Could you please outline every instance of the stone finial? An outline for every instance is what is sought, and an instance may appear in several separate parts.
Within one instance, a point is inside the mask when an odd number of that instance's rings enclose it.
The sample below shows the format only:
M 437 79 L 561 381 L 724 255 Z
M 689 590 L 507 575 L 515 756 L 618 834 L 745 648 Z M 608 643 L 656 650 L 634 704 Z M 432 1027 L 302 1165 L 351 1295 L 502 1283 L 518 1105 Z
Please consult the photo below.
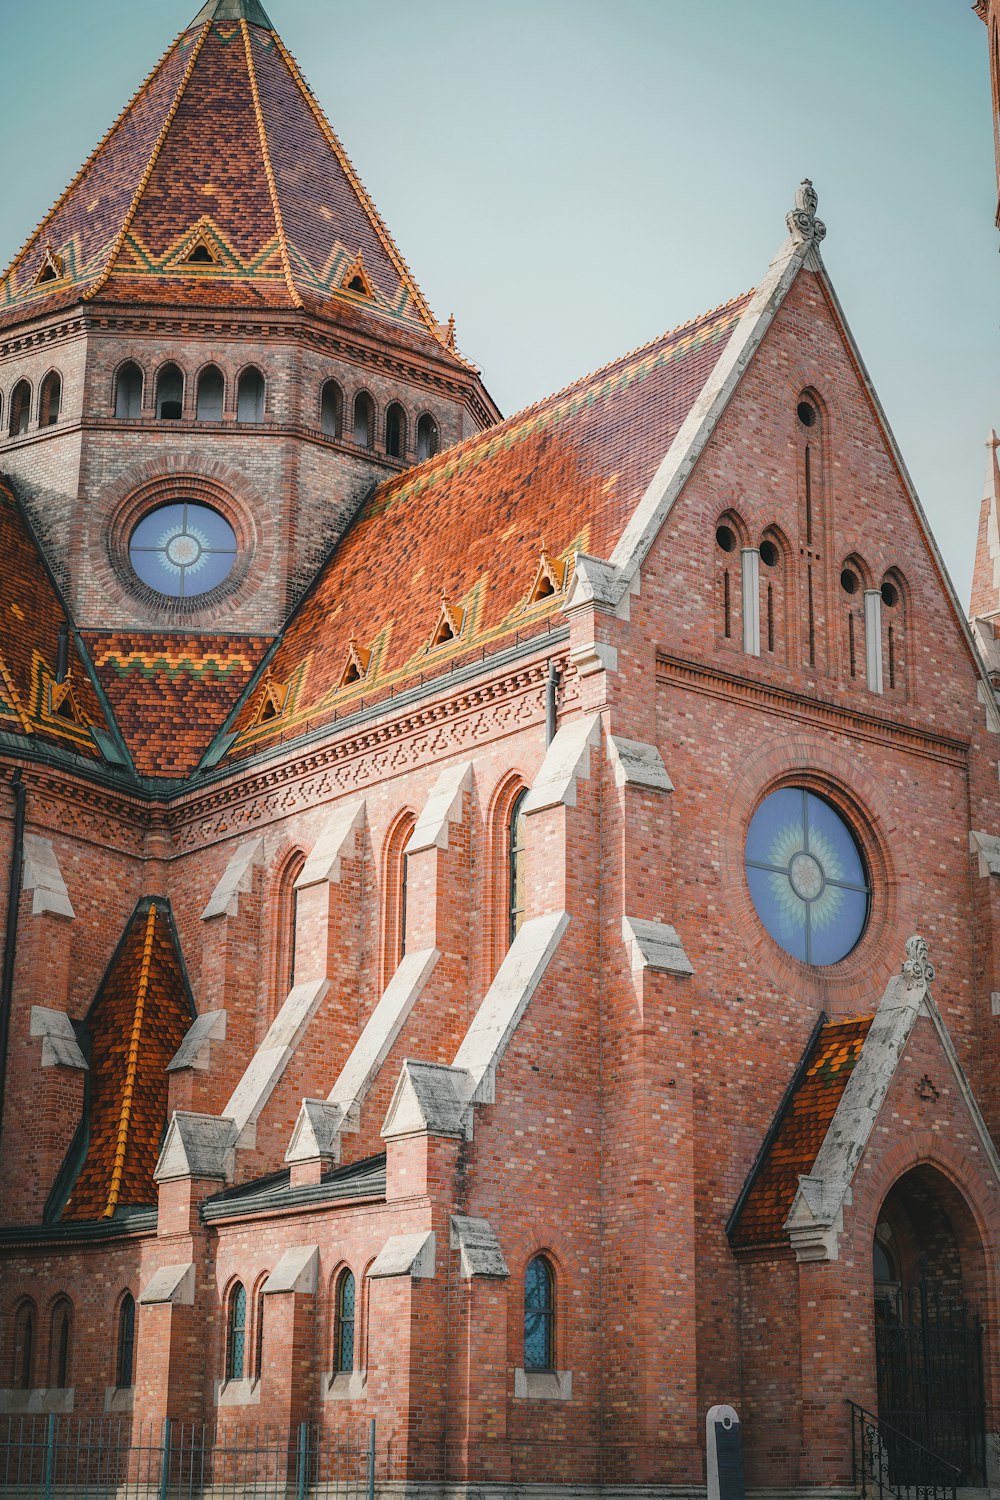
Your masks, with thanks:
M 934 980 L 935 970 L 928 957 L 928 946 L 925 940 L 917 934 L 907 939 L 905 945 L 907 957 L 902 966 L 902 973 L 905 978 L 907 988 L 911 989 L 919 984 L 927 987 Z
M 789 232 L 798 242 L 817 244 L 826 236 L 826 225 L 815 216 L 819 198 L 810 179 L 803 179 L 795 194 L 795 206 L 786 217 L 786 222 Z

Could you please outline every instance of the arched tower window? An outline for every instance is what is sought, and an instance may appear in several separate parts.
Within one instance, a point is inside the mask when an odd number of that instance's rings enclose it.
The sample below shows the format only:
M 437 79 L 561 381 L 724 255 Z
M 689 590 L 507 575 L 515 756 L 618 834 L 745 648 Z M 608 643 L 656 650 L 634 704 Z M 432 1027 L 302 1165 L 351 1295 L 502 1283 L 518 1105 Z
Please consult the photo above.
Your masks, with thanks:
M 789 586 L 788 574 L 790 550 L 777 527 L 770 527 L 762 536 L 758 547 L 760 599 L 760 638 L 761 654 L 764 658 L 783 659 L 787 656 L 787 598 Z
M 130 1388 L 133 1383 L 135 1328 L 135 1302 L 130 1292 L 126 1292 L 121 1300 L 118 1317 L 116 1363 L 116 1388 Z
M 226 1329 L 226 1357 L 225 1362 L 226 1380 L 240 1380 L 244 1379 L 247 1300 L 245 1286 L 240 1282 L 236 1282 L 230 1293 Z
M 21 380 L 15 386 L 11 394 L 10 403 L 9 435 L 13 437 L 26 433 L 29 425 L 32 393 L 30 384 L 25 380 Z
M 398 403 L 391 403 L 388 408 L 386 414 L 385 443 L 387 455 L 396 458 L 402 458 L 405 452 L 406 438 L 406 419 L 403 407 Z
M 715 531 L 714 561 L 716 586 L 716 638 L 721 643 L 730 642 L 738 646 L 742 639 L 743 627 L 742 588 L 742 555 L 746 542 L 745 528 L 735 512 L 728 511 L 719 517 Z
M 60 417 L 62 390 L 62 382 L 60 374 L 56 371 L 50 371 L 44 379 L 40 390 L 39 409 L 39 427 L 56 426 Z
M 524 1288 L 524 1368 L 526 1372 L 552 1371 L 555 1366 L 555 1280 L 551 1264 L 546 1256 L 540 1254 L 531 1260 L 526 1268 Z
M 883 684 L 886 689 L 896 692 L 906 692 L 906 636 L 905 585 L 901 574 L 895 569 L 891 569 L 885 574 L 880 587 L 880 607 L 882 631 L 883 665 Z
M 527 797 L 527 788 L 520 790 L 512 805 L 509 816 L 507 846 L 508 887 L 507 923 L 508 946 L 513 942 L 524 919 L 526 878 L 524 805 Z
M 53 1307 L 50 1340 L 50 1385 L 57 1389 L 65 1389 L 69 1388 L 71 1341 L 72 1307 L 67 1297 L 60 1297 Z
M 180 420 L 183 414 L 184 379 L 180 369 L 176 364 L 170 363 L 161 368 L 157 377 L 156 396 L 156 413 L 159 420 Z
M 365 392 L 359 392 L 355 399 L 353 411 L 353 426 L 352 430 L 353 440 L 358 446 L 369 448 L 373 445 L 374 429 L 374 404 L 371 397 Z
M 416 822 L 413 812 L 406 811 L 397 818 L 387 837 L 383 862 L 384 917 L 383 922 L 383 970 L 382 987 L 385 988 L 406 952 L 408 905 L 408 858 L 405 851 Z
M 35 1310 L 33 1304 L 28 1301 L 23 1301 L 15 1312 L 11 1387 L 16 1389 L 28 1390 L 33 1388 L 34 1380 L 35 1338 Z
M 815 391 L 807 390 L 801 393 L 795 408 L 794 425 L 797 451 L 802 529 L 807 555 L 804 584 L 805 588 L 804 657 L 809 666 L 815 666 L 817 657 L 816 621 L 820 574 L 818 570 L 823 554 L 825 527 L 824 497 L 825 493 L 823 448 L 824 440 L 823 408 Z
M 271 1003 L 269 1007 L 268 1024 L 295 984 L 295 950 L 298 920 L 298 892 L 296 886 L 305 864 L 305 855 L 297 850 L 288 856 L 278 875 L 274 890 L 273 904 L 276 915 L 276 926 L 274 936 L 274 970 Z
M 354 1368 L 355 1353 L 356 1299 L 356 1285 L 354 1275 L 349 1269 L 344 1269 L 337 1278 L 335 1296 L 335 1316 L 333 1358 L 333 1374 L 352 1372 Z
M 251 424 L 263 422 L 265 412 L 265 382 L 262 373 L 255 367 L 251 366 L 244 370 L 239 377 L 237 392 L 237 418 L 239 422 Z
M 137 419 L 141 416 L 143 389 L 143 375 L 138 365 L 130 361 L 121 366 L 117 375 L 115 391 L 115 417 L 126 419 Z
M 439 429 L 435 420 L 430 414 L 426 413 L 419 418 L 417 425 L 417 461 L 423 461 L 436 455 L 439 448 Z
M 197 420 L 207 422 L 221 422 L 223 418 L 225 388 L 223 375 L 216 365 L 208 365 L 201 372 L 198 378 L 196 412 Z
M 331 379 L 324 384 L 321 391 L 320 418 L 321 431 L 331 438 L 340 439 L 342 435 L 343 421 L 343 394 L 337 381 Z

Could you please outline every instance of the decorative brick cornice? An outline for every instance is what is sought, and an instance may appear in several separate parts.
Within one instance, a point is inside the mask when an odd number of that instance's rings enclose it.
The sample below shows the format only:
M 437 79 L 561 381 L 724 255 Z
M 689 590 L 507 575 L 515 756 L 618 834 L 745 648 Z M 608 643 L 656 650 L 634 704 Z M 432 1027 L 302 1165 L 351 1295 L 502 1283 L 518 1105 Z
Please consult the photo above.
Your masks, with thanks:
M 881 716 L 867 714 L 790 690 L 754 682 L 689 661 L 657 653 L 657 675 L 659 680 L 681 683 L 687 689 L 727 701 L 737 700 L 773 714 L 812 726 L 820 726 L 876 744 L 892 746 L 926 758 L 952 765 L 964 766 L 972 741 L 937 734 Z

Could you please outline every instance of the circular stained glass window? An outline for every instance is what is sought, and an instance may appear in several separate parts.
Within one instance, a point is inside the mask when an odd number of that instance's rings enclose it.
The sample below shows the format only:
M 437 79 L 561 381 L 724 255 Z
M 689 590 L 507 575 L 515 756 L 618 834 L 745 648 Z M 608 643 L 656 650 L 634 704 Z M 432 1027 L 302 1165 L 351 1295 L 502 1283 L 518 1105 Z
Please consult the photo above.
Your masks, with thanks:
M 831 965 L 846 956 L 857 944 L 867 924 L 871 895 L 870 881 L 858 841 L 846 821 L 825 799 L 802 788 L 783 788 L 766 797 L 751 820 L 746 847 L 746 867 L 751 896 L 758 915 L 769 934 L 792 956 L 811 965 Z
M 208 592 L 223 582 L 232 570 L 237 558 L 237 539 L 232 527 L 220 513 L 208 506 L 194 502 L 183 501 L 159 506 L 144 517 L 133 530 L 129 543 L 129 558 L 133 569 L 143 583 L 169 597 L 188 599 Z

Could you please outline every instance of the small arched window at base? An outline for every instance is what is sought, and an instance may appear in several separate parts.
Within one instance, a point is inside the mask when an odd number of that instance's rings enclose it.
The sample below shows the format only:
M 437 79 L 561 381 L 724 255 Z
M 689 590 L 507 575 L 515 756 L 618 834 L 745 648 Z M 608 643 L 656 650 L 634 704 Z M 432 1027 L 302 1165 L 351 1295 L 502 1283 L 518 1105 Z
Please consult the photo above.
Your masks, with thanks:
M 13 1354 L 10 1384 L 13 1388 L 26 1391 L 34 1387 L 35 1342 L 36 1323 L 34 1306 L 25 1300 L 16 1310 L 14 1322 Z
M 345 1269 L 338 1278 L 336 1286 L 333 1361 L 333 1371 L 334 1375 L 353 1372 L 355 1364 L 356 1287 L 354 1275 L 350 1270 Z
M 555 1280 L 551 1264 L 545 1255 L 538 1255 L 529 1262 L 525 1275 L 524 1300 L 524 1371 L 529 1372 L 551 1372 L 555 1367 Z
M 70 1384 L 70 1368 L 72 1313 L 72 1306 L 66 1297 L 58 1299 L 53 1310 L 51 1330 L 50 1359 L 50 1384 L 57 1389 L 67 1389 Z
M 130 1292 L 126 1292 L 119 1307 L 116 1360 L 116 1387 L 120 1389 L 130 1388 L 133 1383 L 135 1331 L 135 1302 Z
M 227 1381 L 244 1379 L 246 1360 L 246 1323 L 247 1303 L 246 1290 L 242 1283 L 236 1282 L 230 1294 L 226 1330 L 226 1346 L 225 1377 Z

